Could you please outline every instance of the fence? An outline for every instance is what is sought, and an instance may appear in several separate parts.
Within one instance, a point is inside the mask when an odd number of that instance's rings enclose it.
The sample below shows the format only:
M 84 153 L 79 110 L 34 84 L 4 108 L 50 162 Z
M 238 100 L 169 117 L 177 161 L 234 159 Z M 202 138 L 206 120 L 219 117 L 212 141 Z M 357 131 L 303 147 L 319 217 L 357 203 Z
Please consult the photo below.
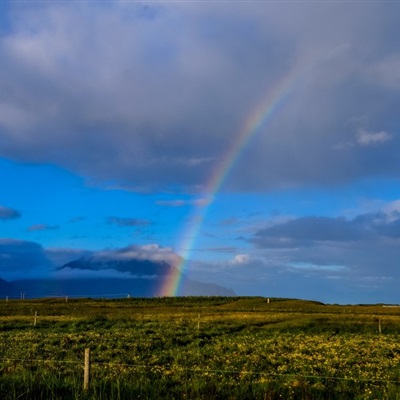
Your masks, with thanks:
M 329 380 L 353 382 L 364 382 L 383 383 L 400 385 L 400 380 L 392 380 L 375 378 L 371 379 L 355 377 L 343 377 L 318 375 L 296 374 L 288 374 L 252 371 L 240 370 L 214 369 L 194 368 L 180 367 L 179 372 L 191 372 L 201 374 L 232 374 L 265 376 L 271 378 L 298 378 L 322 380 Z M 27 363 L 37 363 L 74 364 L 83 367 L 83 389 L 88 391 L 90 382 L 90 376 L 91 366 L 95 365 L 100 366 L 123 367 L 134 369 L 168 369 L 168 366 L 157 364 L 150 365 L 142 364 L 136 364 L 105 362 L 94 362 L 91 360 L 89 347 L 85 349 L 82 361 L 68 360 L 40 359 L 16 358 L 0 358 L 0 361 Z M 169 370 L 176 369 L 176 366 L 170 366 Z

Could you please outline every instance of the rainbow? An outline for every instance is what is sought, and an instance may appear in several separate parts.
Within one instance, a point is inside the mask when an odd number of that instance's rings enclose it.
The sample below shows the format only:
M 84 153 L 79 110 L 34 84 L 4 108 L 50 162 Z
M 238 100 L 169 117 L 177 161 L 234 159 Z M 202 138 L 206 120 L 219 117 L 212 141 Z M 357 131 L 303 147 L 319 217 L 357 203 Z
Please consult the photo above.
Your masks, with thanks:
M 184 232 L 179 253 L 182 254 L 181 262 L 177 266 L 175 272 L 167 277 L 162 286 L 159 295 L 162 296 L 175 296 L 177 295 L 185 268 L 185 262 L 188 259 L 199 230 L 203 223 L 212 200 L 233 167 L 239 156 L 247 144 L 265 124 L 269 121 L 271 117 L 284 102 L 295 87 L 300 77 L 304 77 L 305 70 L 302 63 L 298 63 L 296 67 L 270 90 L 260 103 L 253 111 L 247 119 L 238 133 L 235 137 L 228 151 L 205 186 L 209 201 L 196 207 L 195 211 L 189 223 Z

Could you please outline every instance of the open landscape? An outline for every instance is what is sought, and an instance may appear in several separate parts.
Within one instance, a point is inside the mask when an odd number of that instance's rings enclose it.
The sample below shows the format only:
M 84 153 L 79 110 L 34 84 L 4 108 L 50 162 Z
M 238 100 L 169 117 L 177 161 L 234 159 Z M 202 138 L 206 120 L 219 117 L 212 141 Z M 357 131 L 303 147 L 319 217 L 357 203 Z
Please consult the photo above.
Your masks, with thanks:
M 399 27 L 400 1 L 352 0 L 330 1 L 278 0 L 0 0 L 0 400 L 382 400 L 400 399 L 400 64 Z
M 395 306 L 375 305 L 328 305 L 311 301 L 254 297 L 168 297 L 162 298 L 131 298 L 115 300 L 81 299 L 1 300 L 0 308 L 0 398 L 5 399 L 277 399 L 400 399 L 400 308 Z M 90 349 L 90 365 L 88 387 L 84 390 L 84 361 L 85 349 Z

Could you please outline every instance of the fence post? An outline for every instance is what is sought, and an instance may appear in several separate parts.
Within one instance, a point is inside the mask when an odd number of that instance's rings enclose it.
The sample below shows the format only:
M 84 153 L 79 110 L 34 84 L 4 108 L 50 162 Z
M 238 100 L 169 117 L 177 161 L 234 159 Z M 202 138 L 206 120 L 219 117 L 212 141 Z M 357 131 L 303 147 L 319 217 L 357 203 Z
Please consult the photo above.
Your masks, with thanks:
M 85 347 L 84 369 L 84 389 L 86 392 L 89 388 L 89 384 L 90 368 L 90 349 Z
M 378 329 L 380 335 L 382 331 L 381 323 L 381 319 L 379 317 L 378 324 Z
M 35 311 L 34 320 L 34 324 L 32 325 L 36 326 L 37 322 L 37 311 Z

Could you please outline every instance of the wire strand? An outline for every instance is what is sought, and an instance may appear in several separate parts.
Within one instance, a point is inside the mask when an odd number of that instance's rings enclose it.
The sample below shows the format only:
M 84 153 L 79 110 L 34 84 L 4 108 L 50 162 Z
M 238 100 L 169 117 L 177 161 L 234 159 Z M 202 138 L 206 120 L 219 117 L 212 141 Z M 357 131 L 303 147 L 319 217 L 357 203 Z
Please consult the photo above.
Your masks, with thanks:
M 374 382 L 387 383 L 400 384 L 400 380 L 389 380 L 373 378 L 345 377 L 318 375 L 292 374 L 282 374 L 258 371 L 234 370 L 208 369 L 178 367 L 180 372 L 210 373 L 231 374 L 253 375 L 266 376 L 275 378 L 280 377 L 289 378 L 287 377 L 296 378 L 317 379 L 345 381 L 362 382 Z M 168 366 L 155 364 L 153 365 L 104 362 L 96 362 L 90 361 L 91 366 L 99 365 L 100 366 L 125 367 L 130 368 L 162 369 L 171 371 L 178 366 Z M 55 363 L 64 364 L 62 363 L 77 364 L 84 364 L 84 361 L 64 360 L 40 359 L 5 358 L 0 358 L 0 361 L 9 361 L 32 362 Z

